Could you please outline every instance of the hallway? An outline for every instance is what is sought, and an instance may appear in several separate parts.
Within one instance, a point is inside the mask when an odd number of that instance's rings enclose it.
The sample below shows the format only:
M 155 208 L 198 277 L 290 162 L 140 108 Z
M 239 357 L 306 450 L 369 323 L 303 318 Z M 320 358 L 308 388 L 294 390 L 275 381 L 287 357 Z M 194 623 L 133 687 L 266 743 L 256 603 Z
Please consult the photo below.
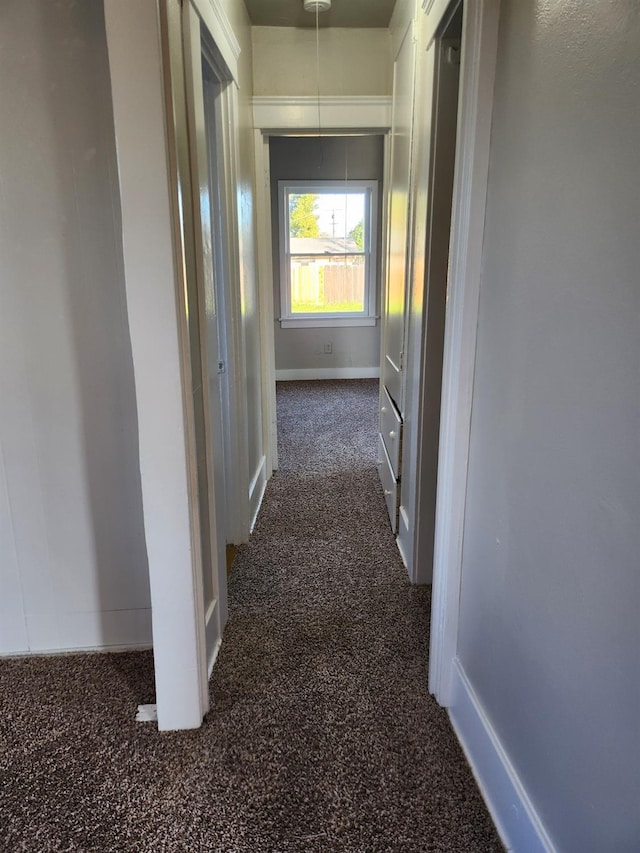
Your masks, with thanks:
M 154 700 L 151 653 L 0 660 L 1 740 L 0 849 L 8 851 L 137 851 L 252 851 L 367 851 L 452 851 L 480 853 L 502 849 L 445 713 L 427 693 L 428 591 L 409 586 L 388 525 L 375 467 L 377 380 L 280 384 L 278 394 L 280 469 L 271 481 L 251 543 L 240 550 L 230 577 L 230 620 L 211 681 L 212 709 L 200 730 L 159 735 L 154 726 L 134 723 L 135 704 Z

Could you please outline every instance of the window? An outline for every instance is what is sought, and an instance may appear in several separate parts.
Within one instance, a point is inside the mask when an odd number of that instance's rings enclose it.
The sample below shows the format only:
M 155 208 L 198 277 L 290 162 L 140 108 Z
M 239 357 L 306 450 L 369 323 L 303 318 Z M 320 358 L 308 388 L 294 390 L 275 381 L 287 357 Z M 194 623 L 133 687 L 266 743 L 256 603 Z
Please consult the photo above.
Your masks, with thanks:
M 355 325 L 376 325 L 376 255 L 377 181 L 317 181 L 307 182 L 279 181 L 279 197 L 281 308 L 281 323 L 283 327 Z

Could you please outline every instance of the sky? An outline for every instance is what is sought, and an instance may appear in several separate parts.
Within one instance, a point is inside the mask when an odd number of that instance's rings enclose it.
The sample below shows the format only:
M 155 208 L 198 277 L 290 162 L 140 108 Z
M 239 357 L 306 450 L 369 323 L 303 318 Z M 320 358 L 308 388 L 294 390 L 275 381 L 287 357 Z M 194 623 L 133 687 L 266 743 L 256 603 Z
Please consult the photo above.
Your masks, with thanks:
M 346 237 L 351 230 L 364 218 L 365 202 L 365 193 L 346 193 L 342 194 L 319 194 L 316 210 L 321 234 L 338 237 Z M 331 217 L 335 217 L 335 231 L 333 230 L 334 224 Z

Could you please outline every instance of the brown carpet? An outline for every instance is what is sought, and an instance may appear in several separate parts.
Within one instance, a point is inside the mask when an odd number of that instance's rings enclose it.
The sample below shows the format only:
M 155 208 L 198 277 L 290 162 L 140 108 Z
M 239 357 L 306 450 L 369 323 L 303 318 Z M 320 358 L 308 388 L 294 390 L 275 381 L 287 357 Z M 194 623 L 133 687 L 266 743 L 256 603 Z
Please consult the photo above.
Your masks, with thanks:
M 278 390 L 281 467 L 269 484 L 260 518 L 250 544 L 239 549 L 230 578 L 230 619 L 212 679 L 212 710 L 199 731 L 158 735 L 154 725 L 133 722 L 136 704 L 153 701 L 153 663 L 149 653 L 4 660 L 0 664 L 0 852 L 115 851 L 142 853 L 217 851 L 288 853 L 453 851 L 477 853 L 502 849 L 446 716 L 427 693 L 429 592 L 409 586 L 389 529 L 375 467 L 377 383 L 370 381 L 284 383 Z

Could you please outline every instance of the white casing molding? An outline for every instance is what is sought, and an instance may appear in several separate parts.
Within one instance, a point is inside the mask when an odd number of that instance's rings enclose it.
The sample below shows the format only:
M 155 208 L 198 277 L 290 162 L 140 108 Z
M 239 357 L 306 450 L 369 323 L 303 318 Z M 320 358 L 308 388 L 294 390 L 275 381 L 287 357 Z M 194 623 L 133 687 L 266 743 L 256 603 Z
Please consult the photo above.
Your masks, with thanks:
M 452 681 L 457 642 L 466 490 L 484 225 L 499 16 L 499 0 L 479 0 L 464 7 L 462 54 L 452 218 L 450 267 L 446 313 L 439 442 L 429 680 L 429 688 L 441 705 L 448 706 L 452 700 Z M 447 7 L 439 0 L 433 5 L 443 15 Z
M 181 296 L 184 292 L 184 246 L 180 210 L 187 195 L 185 176 L 180 172 L 177 140 L 184 141 L 185 96 L 181 3 L 177 0 L 146 0 L 131 4 L 105 0 L 105 13 L 121 196 L 123 247 L 128 314 L 135 375 L 145 532 L 149 562 L 158 721 L 159 729 L 198 728 L 208 708 L 208 684 L 199 547 L 200 536 L 195 473 L 195 428 L 187 397 L 192 387 L 187 345 L 187 328 Z M 235 81 L 240 48 L 220 0 L 192 0 L 192 5 L 214 42 Z M 158 383 L 158 369 L 164 380 Z
M 257 468 L 251 480 L 249 488 L 250 524 L 250 531 L 253 531 L 261 505 L 267 482 L 267 463 L 266 456 L 263 455 Z
M 197 624 L 198 598 L 194 583 L 194 520 L 190 498 L 192 478 L 189 449 L 194 431 L 185 404 L 184 355 L 184 320 L 175 294 L 181 286 L 179 249 L 175 243 L 173 199 L 169 163 L 171 152 L 163 89 L 161 45 L 157 5 L 152 2 L 128 4 L 106 0 L 105 15 L 116 139 L 122 216 L 122 236 L 128 315 L 135 377 L 144 522 L 149 565 L 158 721 L 160 729 L 197 728 L 208 708 L 205 665 L 201 653 L 202 636 Z
M 284 369 L 276 370 L 276 381 L 317 380 L 340 379 L 352 379 L 379 378 L 380 374 L 380 370 L 378 366 L 370 367 L 313 368 L 305 369 Z
M 190 0 L 213 39 L 236 83 L 238 79 L 238 59 L 240 55 L 241 49 L 232 27 L 227 17 L 220 0 Z
M 266 456 L 266 475 L 268 479 L 278 466 L 276 398 L 275 391 L 275 354 L 273 272 L 272 261 L 269 150 L 269 138 L 259 130 L 254 130 L 254 148 L 256 188 L 255 203 L 257 213 L 256 241 L 258 289 L 260 316 L 263 444 Z
M 305 376 L 303 371 L 275 371 L 274 314 L 269 152 L 269 136 L 286 135 L 292 131 L 318 131 L 318 103 L 320 103 L 321 127 L 325 133 L 362 133 L 385 134 L 385 170 L 388 169 L 388 132 L 391 122 L 391 98 L 387 96 L 342 96 L 320 97 L 306 96 L 292 97 L 269 96 L 253 98 L 256 199 L 257 245 L 261 334 L 261 350 L 263 370 L 263 433 L 268 478 L 278 465 L 275 384 L 276 380 L 338 378 L 378 378 L 379 367 L 371 368 L 375 373 L 363 374 L 360 367 L 355 375 L 327 375 L 318 369 Z M 386 233 L 387 201 L 383 205 L 383 234 Z M 381 281 L 385 276 L 385 252 L 381 259 Z
M 449 712 L 452 724 L 461 744 L 497 830 L 507 850 L 516 853 L 554 853 L 555 849 L 548 836 L 540 819 L 483 708 L 458 659 L 452 667 L 452 702 Z
M 391 96 L 257 96 L 252 99 L 253 107 L 254 127 L 265 132 L 288 131 L 293 129 L 320 130 L 326 132 L 339 130 L 374 129 L 378 132 L 387 131 L 391 124 Z

